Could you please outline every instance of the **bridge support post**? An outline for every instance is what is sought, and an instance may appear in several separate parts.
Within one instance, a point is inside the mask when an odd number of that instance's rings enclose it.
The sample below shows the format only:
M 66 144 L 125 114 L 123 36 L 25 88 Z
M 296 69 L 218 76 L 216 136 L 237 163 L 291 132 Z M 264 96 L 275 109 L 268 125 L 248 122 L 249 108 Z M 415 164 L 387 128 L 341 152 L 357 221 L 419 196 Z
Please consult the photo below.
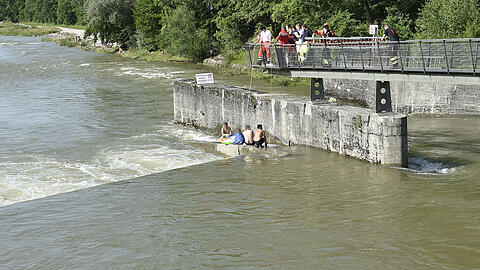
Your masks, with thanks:
M 323 80 L 322 78 L 311 78 L 311 101 L 322 100 L 324 99 L 325 95 Z
M 376 81 L 376 102 L 375 109 L 376 113 L 387 112 L 392 112 L 391 92 L 390 87 L 390 82 L 388 81 Z

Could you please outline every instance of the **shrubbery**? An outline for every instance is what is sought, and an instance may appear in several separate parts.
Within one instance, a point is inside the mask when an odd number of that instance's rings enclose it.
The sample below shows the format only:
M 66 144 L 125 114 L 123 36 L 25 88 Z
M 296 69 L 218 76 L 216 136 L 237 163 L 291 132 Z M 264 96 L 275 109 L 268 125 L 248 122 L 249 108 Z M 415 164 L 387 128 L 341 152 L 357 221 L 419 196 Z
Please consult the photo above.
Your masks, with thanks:
M 195 16 L 195 12 L 184 6 L 180 6 L 170 12 L 165 21 L 165 25 L 161 32 L 161 43 L 168 52 L 175 55 L 185 56 L 197 61 L 203 60 L 208 56 L 211 45 L 211 39 L 206 29 L 202 28 L 202 26 L 198 24 Z
M 416 23 L 417 37 L 422 38 L 443 38 L 480 37 L 480 16 L 478 0 L 429 0 L 426 4 L 424 9 L 420 13 Z
M 217 0 L 33 0 L 0 0 L 0 20 L 19 20 L 68 24 L 88 24 L 87 33 L 96 35 L 105 42 L 118 42 L 124 49 L 137 47 L 151 51 L 166 51 L 171 54 L 185 56 L 197 61 L 221 52 L 228 60 L 233 58 L 248 40 L 254 40 L 260 25 L 268 27 L 275 36 L 285 24 L 305 23 L 313 30 L 320 28 L 327 21 L 338 36 L 368 36 L 368 24 L 382 24 L 387 23 L 396 30 L 402 40 L 414 38 L 445 38 L 480 37 L 480 16 L 478 0 L 361 0 L 329 1 L 307 0 L 239 0 L 233 1 Z

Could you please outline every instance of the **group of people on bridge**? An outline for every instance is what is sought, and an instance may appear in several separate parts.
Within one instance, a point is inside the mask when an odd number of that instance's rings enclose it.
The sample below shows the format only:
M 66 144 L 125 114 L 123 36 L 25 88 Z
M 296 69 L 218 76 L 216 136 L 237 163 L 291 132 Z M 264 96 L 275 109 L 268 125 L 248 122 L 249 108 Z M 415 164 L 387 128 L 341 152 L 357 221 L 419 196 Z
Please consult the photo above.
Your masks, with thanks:
M 258 36 L 258 43 L 260 43 L 260 49 L 258 53 L 258 59 L 257 64 L 260 65 L 264 64 L 267 66 L 272 66 L 270 45 L 276 40 L 279 44 L 289 48 L 284 52 L 288 55 L 298 55 L 301 62 L 303 60 L 309 47 L 301 45 L 315 43 L 319 43 L 320 41 L 312 38 L 331 38 L 337 37 L 334 31 L 330 29 L 330 25 L 326 21 L 321 29 L 317 29 L 314 33 L 306 24 L 301 25 L 297 23 L 295 27 L 292 27 L 288 24 L 285 25 L 274 40 L 272 40 L 272 32 L 264 26 L 261 27 Z M 395 30 L 389 27 L 386 23 L 384 26 L 384 34 L 381 40 L 389 39 L 391 41 L 398 41 L 399 39 L 398 35 Z M 398 47 L 394 44 L 392 48 L 392 64 L 396 64 L 395 61 L 398 61 L 395 54 L 398 52 Z M 329 55 L 324 60 L 328 64 Z M 329 54 L 329 50 L 325 50 L 325 53 Z M 326 39 L 322 41 L 327 44 Z

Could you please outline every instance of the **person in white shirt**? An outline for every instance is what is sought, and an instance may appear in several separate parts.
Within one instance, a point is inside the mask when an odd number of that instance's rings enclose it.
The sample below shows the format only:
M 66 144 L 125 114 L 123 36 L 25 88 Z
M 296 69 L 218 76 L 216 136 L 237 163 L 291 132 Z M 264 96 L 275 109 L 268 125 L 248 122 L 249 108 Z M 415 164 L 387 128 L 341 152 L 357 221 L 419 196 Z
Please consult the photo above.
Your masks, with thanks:
M 296 24 L 295 31 L 294 29 L 293 33 L 297 39 L 296 44 L 296 52 L 298 53 L 300 50 L 301 45 L 303 44 L 302 36 L 303 36 L 304 31 L 300 25 L 301 24 Z
M 265 53 L 267 57 L 267 63 L 263 63 L 269 65 L 271 64 L 271 56 L 270 45 L 272 37 L 272 34 L 270 30 L 266 29 L 266 27 L 262 26 L 261 31 L 258 36 L 258 42 L 261 43 L 261 47 L 258 54 L 258 65 L 262 65 L 264 56 Z

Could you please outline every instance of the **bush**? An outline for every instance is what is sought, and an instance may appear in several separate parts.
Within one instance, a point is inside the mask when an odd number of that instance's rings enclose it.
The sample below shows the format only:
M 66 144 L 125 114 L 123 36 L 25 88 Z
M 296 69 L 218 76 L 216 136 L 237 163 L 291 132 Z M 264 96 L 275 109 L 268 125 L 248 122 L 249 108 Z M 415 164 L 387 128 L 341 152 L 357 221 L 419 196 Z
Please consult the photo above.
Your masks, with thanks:
M 165 7 L 163 1 L 153 0 L 138 0 L 136 4 L 134 12 L 135 16 L 135 22 L 137 29 L 138 34 L 137 34 L 140 47 L 145 48 L 150 51 L 159 50 L 159 42 L 158 37 L 162 28 L 162 22 L 163 12 Z
M 73 25 L 77 23 L 76 5 L 75 4 L 74 0 L 58 0 L 57 13 L 57 23 L 62 24 L 69 25 Z
M 400 40 L 405 40 L 414 38 L 412 21 L 407 15 L 402 13 L 396 8 L 387 8 L 387 12 L 388 14 L 382 25 L 380 27 L 382 30 L 384 24 L 387 24 L 396 31 L 399 36 Z M 382 33 L 379 34 L 382 35 Z
M 243 48 L 245 41 L 240 30 L 240 27 L 242 23 L 239 19 L 234 16 L 227 17 L 219 17 L 217 20 L 217 26 L 219 30 L 215 33 L 215 37 L 217 38 L 221 45 L 222 52 L 225 53 L 227 58 L 232 58 L 231 54 L 234 54 Z
M 328 21 L 330 28 L 334 31 L 336 35 L 342 37 L 346 37 L 359 36 L 359 30 L 358 26 L 359 22 L 352 18 L 352 14 L 347 11 L 339 11 L 329 18 Z
M 102 43 L 113 42 L 117 42 L 124 47 L 136 47 L 136 30 L 133 11 L 135 0 L 90 0 L 88 3 L 87 14 L 89 23 L 85 34 L 88 35 L 100 36 Z
M 480 16 L 478 0 L 429 0 L 421 11 L 416 23 L 418 38 L 469 38 L 480 37 Z
M 163 46 L 170 54 L 188 57 L 195 61 L 200 61 L 208 57 L 211 46 L 210 38 L 207 30 L 202 28 L 197 24 L 198 20 L 196 18 L 194 11 L 184 6 L 180 6 L 170 12 L 169 16 L 165 17 L 164 27 L 161 32 L 162 41 L 161 42 Z

